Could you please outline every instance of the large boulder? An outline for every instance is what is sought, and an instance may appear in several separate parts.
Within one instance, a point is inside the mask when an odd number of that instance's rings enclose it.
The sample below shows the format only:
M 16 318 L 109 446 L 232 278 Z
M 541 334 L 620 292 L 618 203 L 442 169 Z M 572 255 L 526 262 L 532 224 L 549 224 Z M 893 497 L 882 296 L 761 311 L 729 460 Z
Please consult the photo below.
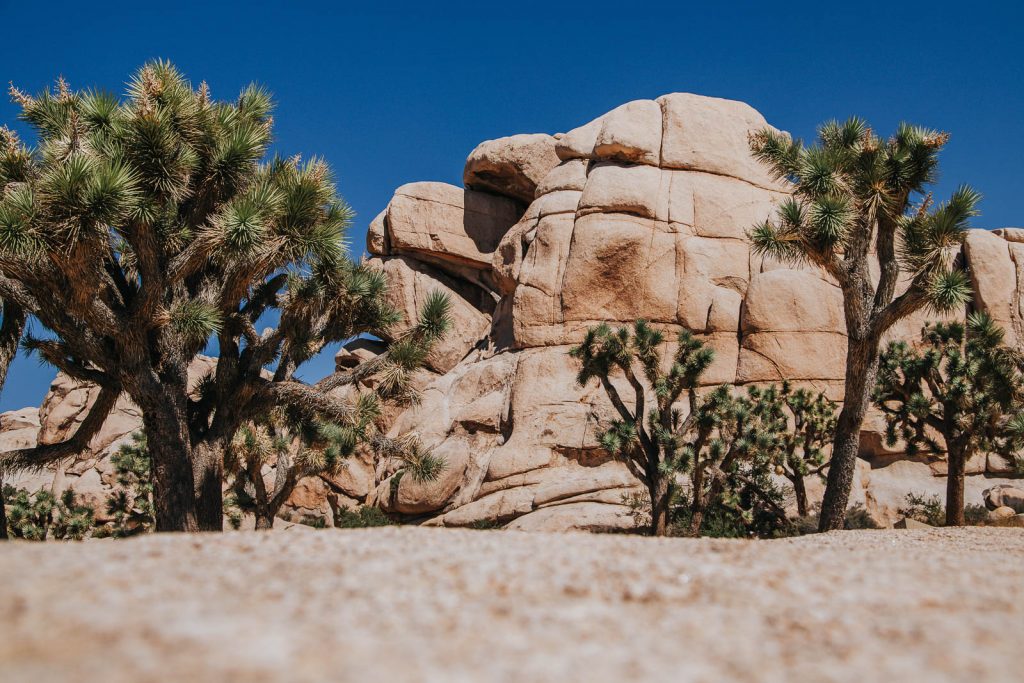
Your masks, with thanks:
M 476 147 L 470 154 L 465 165 L 463 179 L 467 188 L 495 193 L 513 198 L 527 204 L 533 201 L 538 185 L 559 162 L 555 149 L 555 137 L 543 134 L 525 134 L 485 141 Z
M 460 266 L 475 269 L 489 269 L 493 252 L 506 232 L 520 217 L 521 211 L 517 202 L 508 198 L 435 182 L 420 182 L 404 185 L 397 189 L 388 207 L 385 220 L 388 249 L 393 253 L 411 253 L 444 267 L 449 265 L 458 275 Z
M 1013 509 L 1017 513 L 1024 513 L 1024 486 L 1005 484 L 1001 484 L 987 489 L 983 492 L 983 496 L 986 507 L 991 510 L 1001 507 L 1008 507 Z

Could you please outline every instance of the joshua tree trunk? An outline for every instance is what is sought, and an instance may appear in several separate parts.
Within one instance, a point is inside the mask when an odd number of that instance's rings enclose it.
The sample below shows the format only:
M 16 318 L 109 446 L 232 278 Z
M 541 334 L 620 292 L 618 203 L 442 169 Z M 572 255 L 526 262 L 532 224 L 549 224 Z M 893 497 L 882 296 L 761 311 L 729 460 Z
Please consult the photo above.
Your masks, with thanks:
M 5 500 L 3 494 L 3 482 L 2 473 L 0 473 L 0 540 L 8 540 L 7 526 L 7 522 L 5 506 Z
M 216 439 L 211 441 L 200 441 L 193 450 L 193 477 L 195 484 L 196 512 L 199 531 L 223 531 L 223 497 L 222 492 L 224 447 L 222 442 Z
M 273 528 L 275 516 L 271 511 L 264 509 L 257 511 L 255 529 L 258 530 L 269 530 Z
M 843 528 L 859 450 L 861 429 L 870 401 L 870 391 L 874 384 L 878 366 L 878 341 L 871 338 L 857 340 L 851 335 L 848 340 L 847 350 L 848 356 L 845 383 L 844 404 L 838 419 L 836 434 L 819 523 L 819 531 L 823 532 Z
M 15 357 L 25 324 L 26 318 L 23 309 L 12 302 L 4 302 L 2 311 L 3 321 L 0 325 L 0 391 L 5 385 L 6 377 L 11 363 Z M 0 540 L 8 539 L 2 474 L 0 471 Z
M 797 473 L 790 479 L 794 489 L 798 514 L 799 517 L 806 517 L 809 512 L 808 507 L 808 502 L 805 484 L 803 476 Z
M 695 463 L 692 479 L 692 491 L 691 520 L 689 532 L 691 536 L 700 536 L 704 513 L 706 499 L 703 494 L 704 482 L 704 468 L 699 464 Z
M 147 445 L 152 461 L 156 531 L 199 531 L 196 513 L 196 499 L 194 493 L 191 447 L 187 423 L 181 411 L 174 410 L 174 402 L 161 395 L 140 394 L 132 397 L 141 409 L 144 429 L 147 439 Z
M 652 531 L 655 536 L 667 536 L 670 506 L 670 489 L 667 476 L 658 474 L 648 488 L 652 506 Z
M 964 512 L 964 488 L 966 459 L 967 455 L 961 445 L 951 439 L 948 445 L 947 466 L 946 515 L 945 522 L 946 526 L 961 526 L 965 525 Z

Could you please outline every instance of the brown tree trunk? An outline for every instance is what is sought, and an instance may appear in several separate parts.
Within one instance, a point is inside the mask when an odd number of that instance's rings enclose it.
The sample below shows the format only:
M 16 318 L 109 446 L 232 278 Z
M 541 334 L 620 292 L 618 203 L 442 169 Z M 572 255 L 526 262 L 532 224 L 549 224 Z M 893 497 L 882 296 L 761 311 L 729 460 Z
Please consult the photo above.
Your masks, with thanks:
M 0 472 L 0 540 L 8 540 L 7 523 L 5 504 L 5 499 L 3 493 L 3 483 L 2 472 Z
M 668 477 L 660 472 L 655 478 L 653 484 L 648 487 L 652 505 L 652 533 L 656 536 L 666 536 L 668 531 L 670 508 L 670 495 Z
M 965 522 L 964 513 L 964 488 L 966 459 L 967 455 L 960 446 L 953 442 L 948 445 L 947 462 L 946 516 L 945 522 L 946 526 L 964 526 Z
M 689 532 L 692 537 L 700 537 L 703 522 L 704 512 L 704 505 L 695 502 L 692 509 L 691 522 Z
M 876 378 L 878 361 L 878 341 L 871 339 L 855 339 L 851 336 L 848 340 L 844 403 L 838 419 L 833 449 L 819 523 L 819 531 L 823 532 L 843 528 L 860 445 L 860 433 L 869 404 L 871 391 Z
M 809 513 L 806 489 L 804 479 L 802 475 L 796 474 L 791 480 L 794 489 L 798 514 L 799 517 L 806 517 Z
M 26 321 L 26 316 L 23 310 L 14 303 L 8 301 L 3 304 L 3 320 L 0 326 L 0 391 L 3 390 L 10 365 L 16 354 Z M 8 539 L 5 503 L 3 492 L 2 472 L 0 472 L 0 540 Z
M 196 515 L 191 452 L 188 427 L 183 415 L 174 409 L 174 402 L 165 396 L 140 393 L 131 397 L 142 411 L 143 428 L 147 438 L 147 447 L 151 460 L 153 482 L 156 531 L 199 531 Z
M 272 512 L 261 511 L 256 512 L 256 519 L 255 530 L 269 530 L 273 528 L 275 516 Z
M 223 468 L 224 446 L 220 440 L 197 443 L 193 451 L 193 477 L 195 484 L 196 510 L 198 526 L 201 531 L 223 531 Z

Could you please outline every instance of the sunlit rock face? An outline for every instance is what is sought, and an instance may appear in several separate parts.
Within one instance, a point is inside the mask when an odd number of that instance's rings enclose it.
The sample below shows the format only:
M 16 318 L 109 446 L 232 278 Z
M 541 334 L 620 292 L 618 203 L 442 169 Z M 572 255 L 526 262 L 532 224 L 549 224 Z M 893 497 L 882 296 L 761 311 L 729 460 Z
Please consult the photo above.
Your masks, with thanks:
M 598 424 L 612 415 L 601 389 L 575 384 L 576 367 L 566 352 L 597 322 L 628 324 L 641 317 L 668 331 L 691 330 L 717 351 L 705 383 L 745 385 L 791 380 L 841 400 L 845 358 L 845 328 L 841 292 L 824 274 L 812 268 L 795 268 L 751 255 L 746 230 L 769 217 L 790 188 L 771 177 L 748 153 L 748 133 L 770 125 L 745 103 L 685 94 L 629 102 L 567 133 L 519 135 L 481 143 L 467 158 L 463 189 L 428 182 L 403 186 L 371 228 L 368 247 L 371 262 L 394 274 L 392 295 L 411 320 L 427 292 L 437 288 L 454 296 L 456 329 L 437 352 L 422 403 L 398 416 L 394 432 L 415 431 L 449 461 L 449 470 L 433 485 L 403 479 L 393 488 L 385 470 L 369 499 L 393 511 L 445 526 L 502 523 L 521 529 L 627 528 L 635 524 L 623 500 L 640 489 L 625 468 L 597 446 Z M 865 506 L 881 524 L 893 522 L 907 492 L 944 494 L 944 460 L 936 454 L 908 457 L 901 446 L 885 447 L 880 416 L 873 414 L 867 422 L 853 503 Z M 1024 230 L 974 231 L 964 251 L 977 293 L 975 305 L 992 313 L 1014 340 L 1021 337 Z M 981 503 L 981 490 L 1008 473 L 1002 463 L 976 458 L 969 467 L 968 502 Z M 890 337 L 916 338 L 926 313 L 901 323 Z
M 432 353 L 416 382 L 423 399 L 394 417 L 393 433 L 414 432 L 449 463 L 439 480 L 427 484 L 393 476 L 392 465 L 358 457 L 338 478 L 306 482 L 289 503 L 294 515 L 330 517 L 331 508 L 365 502 L 428 524 L 456 526 L 502 524 L 521 529 L 625 529 L 636 524 L 624 500 L 641 489 L 624 466 L 598 447 L 596 434 L 613 413 L 600 387 L 579 387 L 569 349 L 596 323 L 629 324 L 642 317 L 668 332 L 689 329 L 716 350 L 715 362 L 703 378 L 706 384 L 760 385 L 787 379 L 841 400 L 845 358 L 845 328 L 841 292 L 827 276 L 811 267 L 796 268 L 751 255 L 745 232 L 771 215 L 790 188 L 772 178 L 748 153 L 748 134 L 769 125 L 757 111 L 742 102 L 673 93 L 656 99 L 632 101 L 565 133 L 517 135 L 483 142 L 469 154 L 463 174 L 465 188 L 431 181 L 403 185 L 369 226 L 366 263 L 387 273 L 391 300 L 406 316 L 391 334 L 403 334 L 432 290 L 444 291 L 452 299 L 453 330 Z M 885 446 L 881 416 L 872 413 L 866 422 L 852 503 L 863 505 L 882 525 L 894 522 L 907 492 L 944 496 L 945 463 L 940 453 L 908 457 L 902 445 Z M 991 314 L 1015 344 L 1024 341 L 1024 229 L 972 231 L 962 252 L 975 289 L 974 306 Z M 41 439 L 58 438 L 82 413 L 88 391 L 56 383 L 41 411 Z M 967 503 L 982 504 L 982 492 L 1013 472 L 1002 458 L 980 456 L 968 464 Z M 131 405 L 112 415 L 89 465 L 104 483 L 106 453 L 138 422 Z M 339 368 L 370 357 L 383 347 L 361 340 L 338 354 Z M 916 339 L 928 313 L 900 322 L 889 338 Z M 811 497 L 822 494 L 819 482 L 808 482 Z

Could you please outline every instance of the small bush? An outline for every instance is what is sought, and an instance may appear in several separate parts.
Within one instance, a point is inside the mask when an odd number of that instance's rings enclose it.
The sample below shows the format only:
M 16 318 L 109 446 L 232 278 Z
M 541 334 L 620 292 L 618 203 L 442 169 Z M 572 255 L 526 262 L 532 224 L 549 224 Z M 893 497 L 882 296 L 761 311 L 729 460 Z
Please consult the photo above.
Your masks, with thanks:
M 964 512 L 965 524 L 972 526 L 984 526 L 988 524 L 988 510 L 984 505 L 973 504 L 965 506 Z
M 367 506 L 360 506 L 354 510 L 346 509 L 341 509 L 335 513 L 335 528 L 362 528 L 387 526 L 395 524 L 385 513 L 378 508 Z
M 945 522 L 945 513 L 944 506 L 938 495 L 927 496 L 911 492 L 906 495 L 906 505 L 897 511 L 904 516 L 932 526 L 943 526 Z
M 847 530 L 875 530 L 880 528 L 879 526 L 862 505 L 858 503 L 847 511 L 844 528 Z

